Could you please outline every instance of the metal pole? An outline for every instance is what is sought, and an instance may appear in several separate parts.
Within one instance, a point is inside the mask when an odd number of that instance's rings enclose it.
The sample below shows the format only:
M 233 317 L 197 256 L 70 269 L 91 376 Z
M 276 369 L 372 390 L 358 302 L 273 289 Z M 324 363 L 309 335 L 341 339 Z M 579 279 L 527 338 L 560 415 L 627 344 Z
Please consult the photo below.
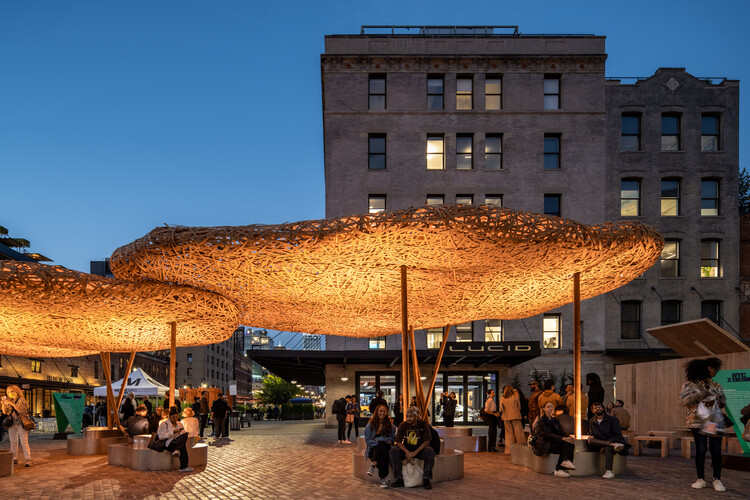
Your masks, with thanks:
M 403 404 L 402 411 L 405 411 L 409 404 L 409 353 L 408 318 L 407 295 L 407 269 L 405 265 L 400 265 L 401 281 L 401 295 L 402 317 L 402 386 Z
M 576 439 L 581 439 L 582 430 L 581 419 L 582 415 L 581 402 L 581 354 L 580 307 L 580 273 L 578 272 L 573 275 L 574 287 L 574 372 L 575 404 L 575 435 Z
M 170 408 L 175 405 L 175 399 L 174 394 L 175 390 L 176 352 L 176 341 L 177 327 L 176 322 L 171 322 L 171 332 L 170 355 L 169 393 Z

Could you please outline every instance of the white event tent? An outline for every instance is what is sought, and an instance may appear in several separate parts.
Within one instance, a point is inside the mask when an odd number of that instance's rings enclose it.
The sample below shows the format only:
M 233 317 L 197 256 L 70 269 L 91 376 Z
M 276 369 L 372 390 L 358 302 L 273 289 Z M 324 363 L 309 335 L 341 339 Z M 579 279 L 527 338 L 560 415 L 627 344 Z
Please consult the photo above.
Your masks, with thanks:
M 139 367 L 129 374 L 125 388 L 125 397 L 132 392 L 138 397 L 144 396 L 155 397 L 164 397 L 168 395 L 169 387 L 161 384 L 142 371 Z M 94 388 L 94 396 L 106 396 L 106 385 Z M 119 392 L 123 379 L 112 383 L 112 388 L 115 395 Z M 175 398 L 179 398 L 179 391 L 175 388 Z

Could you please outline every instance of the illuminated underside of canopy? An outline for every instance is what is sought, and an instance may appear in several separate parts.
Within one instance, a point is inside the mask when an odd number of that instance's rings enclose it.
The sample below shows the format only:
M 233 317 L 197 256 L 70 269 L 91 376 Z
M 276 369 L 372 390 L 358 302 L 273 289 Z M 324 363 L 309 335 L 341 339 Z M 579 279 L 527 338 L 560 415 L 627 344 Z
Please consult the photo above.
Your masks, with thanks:
M 169 322 L 177 322 L 177 346 L 201 345 L 223 341 L 230 337 L 239 322 L 238 311 L 233 302 L 219 294 L 183 286 L 142 282 L 136 283 L 77 272 L 60 267 L 4 260 L 0 265 L 0 350 L 7 354 L 61 357 L 76 356 L 101 352 L 125 352 L 166 349 L 170 347 L 171 331 Z
M 582 300 L 622 286 L 644 272 L 658 260 L 664 240 L 656 230 L 635 222 L 587 226 L 567 219 L 487 206 L 454 205 L 425 207 L 405 210 L 284 224 L 231 227 L 158 227 L 144 237 L 114 251 L 109 266 L 118 278 L 166 281 L 215 291 L 238 302 L 244 324 L 281 330 L 360 337 L 371 337 L 401 332 L 399 266 L 408 266 L 409 323 L 418 329 L 487 318 L 510 319 L 529 317 L 573 301 L 571 274 L 581 272 Z

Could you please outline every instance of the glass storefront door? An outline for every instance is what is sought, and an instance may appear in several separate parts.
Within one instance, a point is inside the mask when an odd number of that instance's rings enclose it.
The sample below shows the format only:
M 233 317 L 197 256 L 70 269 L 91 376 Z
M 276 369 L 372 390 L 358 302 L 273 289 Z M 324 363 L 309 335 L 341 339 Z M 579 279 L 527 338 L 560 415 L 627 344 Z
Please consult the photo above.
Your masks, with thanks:
M 398 375 L 390 373 L 366 373 L 356 372 L 357 395 L 361 409 L 360 416 L 368 418 L 371 416 L 370 405 L 379 390 L 384 392 L 384 399 L 389 403 L 389 412 L 393 415 L 393 404 L 396 400 L 398 392 L 400 379 Z
M 445 392 L 455 392 L 457 403 L 454 424 L 464 424 L 475 425 L 481 422 L 479 418 L 479 411 L 484 405 L 486 391 L 491 388 L 497 392 L 497 376 L 496 372 L 488 373 L 438 373 L 432 403 L 433 424 L 438 425 L 443 423 L 442 409 L 440 403 L 440 397 Z

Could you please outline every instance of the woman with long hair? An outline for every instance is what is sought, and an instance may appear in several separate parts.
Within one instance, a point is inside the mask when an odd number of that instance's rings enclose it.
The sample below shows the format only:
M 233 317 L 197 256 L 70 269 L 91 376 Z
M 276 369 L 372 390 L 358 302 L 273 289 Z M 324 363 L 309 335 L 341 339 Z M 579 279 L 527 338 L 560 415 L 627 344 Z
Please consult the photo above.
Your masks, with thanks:
M 394 404 L 394 420 L 395 426 L 397 426 L 404 421 L 404 413 L 403 396 L 402 394 L 398 394 L 396 402 Z
M 576 468 L 573 463 L 575 439 L 564 431 L 558 419 L 554 417 L 555 408 L 553 402 L 548 402 L 541 408 L 542 414 L 536 420 L 533 426 L 531 444 L 532 442 L 533 453 L 537 456 L 544 456 L 550 453 L 559 455 L 554 475 L 561 477 L 571 477 L 566 469 L 572 470 Z
M 377 467 L 381 488 L 388 488 L 387 478 L 389 471 L 389 453 L 396 436 L 396 428 L 390 418 L 388 410 L 386 406 L 381 404 L 376 408 L 364 430 L 364 435 L 367 446 L 365 454 L 373 462 L 367 473 L 371 477 Z
M 15 385 L 9 385 L 6 389 L 6 395 L 2 399 L 2 413 L 7 417 L 3 417 L 3 421 L 9 416 L 12 422 L 8 430 L 11 448 L 14 464 L 18 464 L 18 441 L 20 440 L 26 467 L 31 467 L 32 463 L 28 438 L 28 432 L 23 426 L 21 418 L 22 415 L 29 416 L 29 410 L 28 403 L 19 387 Z
M 713 472 L 713 487 L 717 492 L 726 490 L 720 479 L 722 462 L 721 451 L 722 436 L 718 434 L 706 435 L 704 425 L 711 420 L 697 410 L 701 407 L 710 413 L 726 406 L 726 400 L 722 387 L 712 379 L 721 367 L 722 363 L 718 358 L 690 360 L 685 366 L 686 381 L 683 385 L 679 398 L 681 403 L 686 409 L 687 425 L 691 430 L 695 441 L 696 453 L 695 459 L 697 479 L 691 486 L 696 489 L 706 488 L 706 483 L 704 473 L 706 452 L 710 450 Z
M 604 390 L 599 375 L 593 372 L 586 375 L 586 384 L 589 386 L 588 395 L 587 421 L 591 419 L 594 415 L 590 408 L 596 402 L 604 404 Z
M 506 441 L 505 454 L 510 454 L 512 444 L 524 444 L 524 435 L 522 421 L 520 397 L 517 391 L 510 385 L 505 385 L 502 396 L 500 400 L 500 409 L 505 429 L 505 437 Z

